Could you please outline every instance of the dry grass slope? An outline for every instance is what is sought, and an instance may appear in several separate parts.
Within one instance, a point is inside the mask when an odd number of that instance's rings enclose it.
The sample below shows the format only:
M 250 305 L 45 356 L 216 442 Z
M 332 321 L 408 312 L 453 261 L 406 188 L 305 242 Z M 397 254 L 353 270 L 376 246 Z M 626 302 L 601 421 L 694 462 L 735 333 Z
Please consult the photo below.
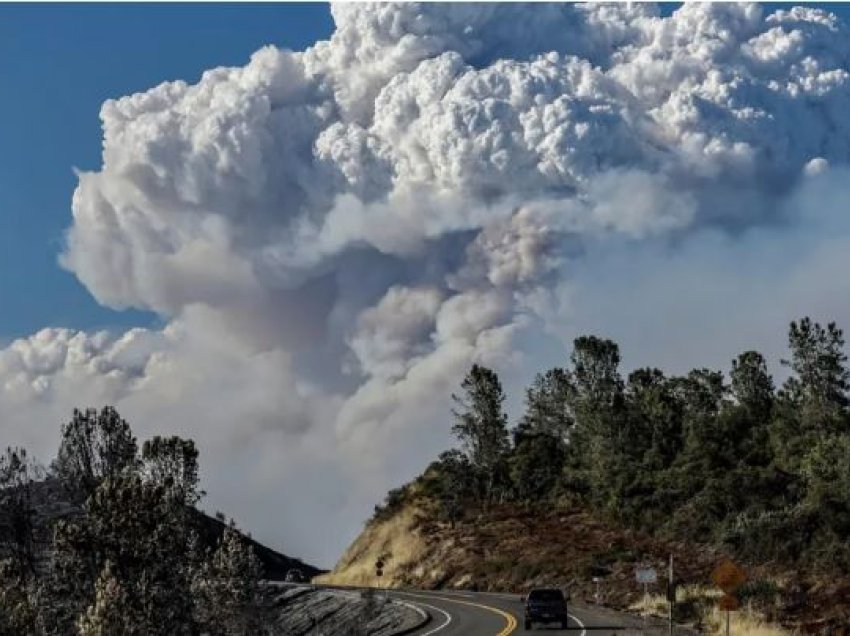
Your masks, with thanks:
M 410 489 L 402 502 L 371 522 L 348 549 L 331 573 L 318 577 L 317 582 L 341 585 L 389 587 L 414 586 L 425 589 L 460 588 L 519 593 L 533 586 L 552 585 L 570 588 L 575 600 L 595 603 L 593 577 L 601 577 L 601 602 L 611 607 L 666 616 L 667 605 L 659 595 L 660 587 L 651 588 L 649 602 L 644 604 L 642 590 L 635 584 L 634 571 L 639 562 L 665 572 L 670 553 L 674 555 L 677 577 L 682 583 L 678 610 L 682 621 L 713 633 L 721 633 L 720 615 L 713 610 L 718 592 L 710 583 L 710 574 L 726 555 L 711 546 L 664 540 L 611 525 L 583 508 L 568 502 L 537 508 L 505 504 L 482 510 L 468 510 L 466 517 L 454 526 L 439 520 L 434 503 L 422 492 Z M 771 636 L 789 633 L 767 621 L 767 617 L 810 634 L 850 624 L 850 581 L 841 580 L 801 587 L 799 574 L 781 571 L 767 564 L 744 564 L 752 582 L 772 583 L 778 591 L 768 604 L 761 596 L 746 602 L 748 610 L 733 614 L 732 633 Z M 378 580 L 374 565 L 379 558 L 385 561 L 384 575 Z
M 696 585 L 681 586 L 677 591 L 677 603 L 694 607 L 699 614 L 698 621 L 702 632 L 719 636 L 725 635 L 725 613 L 716 608 L 716 603 L 721 593 L 714 588 Z M 743 606 L 740 611 L 730 613 L 730 633 L 740 636 L 789 636 L 792 632 L 769 622 L 759 613 L 748 606 Z M 665 595 L 650 594 L 629 606 L 629 610 L 641 615 L 660 617 L 667 617 L 668 605 Z
M 382 587 L 396 587 L 403 584 L 407 579 L 409 570 L 422 560 L 427 550 L 427 545 L 420 531 L 418 518 L 421 510 L 414 506 L 406 506 L 398 513 L 387 519 L 370 522 L 362 533 L 346 551 L 332 572 L 317 577 L 314 582 L 335 585 L 371 586 Z M 381 558 L 385 564 L 382 577 L 376 577 L 376 563 Z
M 793 633 L 778 626 L 767 622 L 757 614 L 744 609 L 744 611 L 730 612 L 730 633 L 741 636 L 788 636 Z M 719 635 L 725 634 L 725 613 L 714 608 L 706 618 L 707 633 Z

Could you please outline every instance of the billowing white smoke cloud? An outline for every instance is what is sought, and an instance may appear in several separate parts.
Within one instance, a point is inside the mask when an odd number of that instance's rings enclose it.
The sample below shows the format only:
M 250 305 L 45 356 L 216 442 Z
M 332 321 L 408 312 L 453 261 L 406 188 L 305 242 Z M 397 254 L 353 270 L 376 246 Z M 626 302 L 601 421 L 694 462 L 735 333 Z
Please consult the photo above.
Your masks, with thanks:
M 786 320 L 805 312 L 850 318 L 844 279 L 850 236 L 840 208 L 850 147 L 850 32 L 826 12 L 797 8 L 766 14 L 757 5 L 686 5 L 665 19 L 651 6 L 345 4 L 333 8 L 336 33 L 303 53 L 261 48 L 245 67 L 211 69 L 194 85 L 174 81 L 103 105 L 104 151 L 101 171 L 80 173 L 63 262 L 104 305 L 153 309 L 169 323 L 162 331 L 135 330 L 116 336 L 45 330 L 0 352 L 0 400 L 11 436 L 49 455 L 59 423 L 74 405 L 116 403 L 142 435 L 173 431 L 193 436 L 201 445 L 210 504 L 235 515 L 260 538 L 328 565 L 386 488 L 416 473 L 448 440 L 448 396 L 473 360 L 500 368 L 515 396 L 532 371 L 560 361 L 578 330 L 608 334 L 621 341 L 630 364 L 722 365 L 744 345 L 779 352 Z

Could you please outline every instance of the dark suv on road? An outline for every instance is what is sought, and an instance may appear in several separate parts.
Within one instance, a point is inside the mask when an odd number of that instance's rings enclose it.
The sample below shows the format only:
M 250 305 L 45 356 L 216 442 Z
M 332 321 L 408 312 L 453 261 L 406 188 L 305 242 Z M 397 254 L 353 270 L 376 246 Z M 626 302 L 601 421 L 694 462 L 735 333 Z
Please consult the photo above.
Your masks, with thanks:
M 300 569 L 293 568 L 293 569 L 288 570 L 285 576 L 285 582 L 297 583 L 301 583 L 305 582 L 305 578 Z
M 524 621 L 525 630 L 532 630 L 532 623 L 541 623 L 545 624 L 558 623 L 562 629 L 568 629 L 568 621 L 567 598 L 560 589 L 550 588 L 537 588 L 531 590 L 525 598 Z

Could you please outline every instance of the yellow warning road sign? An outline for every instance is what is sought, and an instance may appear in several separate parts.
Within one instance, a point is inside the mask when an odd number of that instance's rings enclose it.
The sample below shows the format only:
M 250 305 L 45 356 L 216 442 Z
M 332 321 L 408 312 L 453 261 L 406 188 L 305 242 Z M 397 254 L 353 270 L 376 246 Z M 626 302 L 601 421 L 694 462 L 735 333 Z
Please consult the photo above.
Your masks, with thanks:
M 712 573 L 711 578 L 715 585 L 728 595 L 733 595 L 737 589 L 741 587 L 747 580 L 747 574 L 742 568 L 730 560 L 726 559 Z

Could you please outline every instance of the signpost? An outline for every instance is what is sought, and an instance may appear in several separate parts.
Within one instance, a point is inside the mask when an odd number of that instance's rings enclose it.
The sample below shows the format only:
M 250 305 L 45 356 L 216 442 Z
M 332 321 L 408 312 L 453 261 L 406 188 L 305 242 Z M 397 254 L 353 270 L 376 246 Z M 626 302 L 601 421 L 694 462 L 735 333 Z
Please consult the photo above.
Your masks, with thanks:
M 725 595 L 718 600 L 718 608 L 722 610 L 729 611 L 734 611 L 740 609 L 740 601 L 736 597 L 729 595 Z
M 644 601 L 645 605 L 648 605 L 648 585 L 656 583 L 657 579 L 657 572 L 650 565 L 645 564 L 636 568 L 635 577 L 637 582 L 643 585 L 644 591 Z M 646 619 L 644 615 L 644 631 L 646 624 Z
M 384 559 L 388 557 L 382 556 L 377 559 L 375 565 L 376 571 L 376 576 L 379 580 L 383 576 L 384 566 L 385 568 L 385 563 Z M 388 588 L 384 588 L 385 593 L 384 596 L 385 603 L 388 599 Z M 381 586 L 379 581 L 378 589 L 380 590 L 383 586 Z
M 667 589 L 667 597 L 669 605 L 669 636 L 673 636 L 673 622 L 674 606 L 676 599 L 676 585 L 674 577 L 673 562 L 673 555 L 670 553 L 669 562 L 668 582 Z
M 673 555 L 671 554 L 669 560 L 668 579 L 666 587 L 666 595 L 669 605 L 669 635 L 672 636 L 673 632 L 673 610 L 675 602 L 676 584 L 674 579 L 673 562 Z M 648 585 L 657 583 L 658 579 L 658 575 L 656 570 L 648 564 L 643 564 L 636 569 L 635 574 L 636 581 L 644 586 L 644 592 L 645 604 L 648 600 Z
M 729 636 L 730 624 L 730 617 L 729 612 L 737 610 L 740 606 L 740 601 L 735 595 L 736 591 L 747 581 L 747 573 L 739 566 L 727 558 L 712 573 L 711 578 L 715 585 L 723 591 L 724 595 L 718 602 L 718 608 L 726 612 L 726 636 Z

